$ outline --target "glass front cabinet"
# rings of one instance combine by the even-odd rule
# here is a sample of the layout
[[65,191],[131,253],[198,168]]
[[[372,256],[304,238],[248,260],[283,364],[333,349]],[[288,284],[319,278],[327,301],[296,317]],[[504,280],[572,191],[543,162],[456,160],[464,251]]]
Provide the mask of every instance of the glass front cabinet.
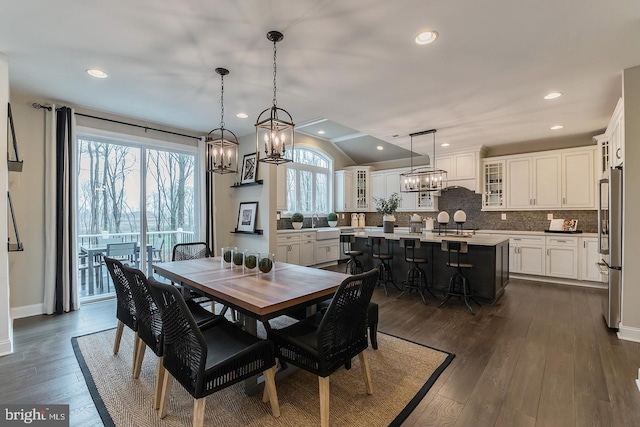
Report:
[[504,191],[504,178],[505,164],[504,160],[492,161],[488,160],[483,162],[483,187],[482,210],[501,210],[505,208]]

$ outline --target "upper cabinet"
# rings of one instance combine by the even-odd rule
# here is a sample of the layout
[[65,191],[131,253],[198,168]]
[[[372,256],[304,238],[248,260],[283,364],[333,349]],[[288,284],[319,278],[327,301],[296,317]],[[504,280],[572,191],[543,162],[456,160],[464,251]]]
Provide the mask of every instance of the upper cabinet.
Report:
[[355,211],[368,211],[372,210],[371,197],[371,178],[370,167],[366,166],[360,166],[356,167],[350,167],[335,172],[335,210],[348,212]]
[[479,181],[480,159],[480,150],[474,150],[474,151],[454,153],[447,155],[437,155],[435,162],[435,167],[447,171],[448,186],[461,186],[477,193],[482,191]]
[[400,191],[400,174],[409,171],[405,168],[399,169],[391,169],[371,172],[371,206],[373,211],[375,211],[376,205],[373,199],[390,197],[393,192],[398,193],[401,197],[401,201],[398,210],[399,212],[414,211],[437,211],[437,197],[438,193],[422,192],[424,193],[405,193]]
[[[529,155],[517,155],[483,160],[483,210],[491,210],[506,209],[510,210],[587,209],[595,209],[595,194],[596,184],[594,156],[597,147],[590,146],[570,149],[542,152]],[[504,198],[500,195],[502,191],[506,192]],[[505,173],[501,172],[502,162]]]
[[604,134],[593,137],[598,142],[598,167],[599,177],[606,177],[610,167],[622,166],[624,159],[624,147],[625,143],[624,128],[624,106],[623,99],[620,98]]

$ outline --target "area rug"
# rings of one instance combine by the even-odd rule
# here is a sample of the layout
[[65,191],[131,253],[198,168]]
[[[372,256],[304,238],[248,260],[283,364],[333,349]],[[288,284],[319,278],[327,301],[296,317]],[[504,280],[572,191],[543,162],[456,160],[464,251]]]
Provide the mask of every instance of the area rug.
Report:
[[[399,426],[422,399],[453,358],[452,354],[379,332],[378,337],[379,350],[367,349],[374,390],[374,395],[366,395],[359,358],[354,358],[351,370],[342,369],[330,376],[330,425],[335,426]],[[167,416],[162,421],[152,407],[157,359],[151,350],[146,352],[140,379],[132,379],[132,349],[133,333],[125,327],[118,356],[112,353],[115,329],[73,338],[72,344],[89,389],[105,426],[192,426],[193,399],[176,381],[173,385]],[[247,396],[241,383],[207,397],[205,420],[205,426],[243,427],[282,426],[299,427],[320,425],[318,385],[317,377],[300,369],[292,375],[278,380],[276,384],[281,413],[278,419],[272,417],[269,405],[262,402],[261,395]]]

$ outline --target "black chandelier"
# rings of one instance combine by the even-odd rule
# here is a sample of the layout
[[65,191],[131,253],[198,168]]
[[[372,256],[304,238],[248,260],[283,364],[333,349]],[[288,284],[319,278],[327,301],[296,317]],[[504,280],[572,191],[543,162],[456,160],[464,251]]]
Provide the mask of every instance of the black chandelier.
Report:
[[[400,191],[405,193],[416,192],[431,192],[438,191],[447,187],[447,171],[442,170],[435,167],[435,137],[436,129],[432,129],[410,134],[411,140],[411,166],[409,171],[404,173],[400,174]],[[427,134],[433,134],[433,155],[430,161],[431,166],[413,168],[413,138],[416,136],[426,135]]]
[[224,116],[224,76],[229,74],[228,70],[224,68],[216,68],[215,72],[221,76],[221,116],[220,127],[210,131],[206,138],[208,146],[208,171],[220,174],[236,173],[238,167],[238,147],[239,145],[237,137],[232,131],[225,129]]
[[[294,124],[291,115],[284,109],[277,107],[276,92],[277,91],[276,80],[277,71],[276,64],[276,43],[280,42],[284,37],[282,33],[277,31],[271,31],[267,33],[267,39],[273,42],[273,103],[271,107],[262,111],[258,117],[256,124],[256,152],[258,155],[259,161],[278,165],[284,163],[293,161],[294,137]],[[261,146],[263,150],[261,155]]]

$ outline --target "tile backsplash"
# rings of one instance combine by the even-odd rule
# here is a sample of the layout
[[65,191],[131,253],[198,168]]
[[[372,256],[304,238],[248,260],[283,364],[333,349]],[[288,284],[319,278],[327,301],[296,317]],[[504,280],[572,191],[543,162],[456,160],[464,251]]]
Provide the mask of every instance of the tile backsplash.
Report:
[[[462,209],[466,213],[467,221],[464,225],[465,229],[515,230],[522,231],[542,231],[549,228],[550,222],[547,218],[547,214],[552,213],[554,218],[573,219],[578,219],[578,229],[586,233],[592,233],[597,232],[597,210],[550,210],[528,211],[482,211],[482,195],[461,187],[444,190],[438,201],[439,211],[447,211],[452,219],[455,211]],[[397,225],[401,227],[408,227],[410,218],[414,212],[399,212],[395,214]],[[366,225],[371,226],[377,226],[382,224],[382,215],[376,212],[368,212],[366,216]],[[351,213],[344,212],[344,219],[341,219],[342,213],[338,214],[338,226],[351,226]],[[292,229],[291,220],[287,218],[283,218],[278,221],[277,229]],[[424,218],[437,218],[437,212],[416,212]],[[329,226],[325,217],[321,217],[317,226],[324,227]],[[307,228],[311,227],[311,217],[305,217],[303,227]],[[506,214],[506,220],[501,219],[502,212]],[[453,221],[449,226],[454,227]]]

